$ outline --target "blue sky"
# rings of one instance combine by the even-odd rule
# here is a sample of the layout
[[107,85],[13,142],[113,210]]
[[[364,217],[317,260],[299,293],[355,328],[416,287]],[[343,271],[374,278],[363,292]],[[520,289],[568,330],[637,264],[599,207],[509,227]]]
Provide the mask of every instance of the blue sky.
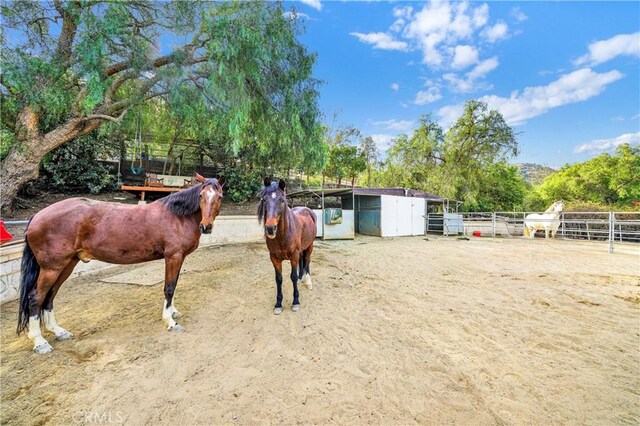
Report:
[[421,115],[429,113],[446,128],[457,118],[466,99],[479,99],[498,109],[519,134],[521,153],[514,161],[538,163],[555,167],[588,159],[605,152],[612,152],[620,142],[640,143],[640,2],[460,2],[440,1],[418,2],[349,2],[305,0],[285,3],[287,7],[294,6],[307,29],[301,39],[318,57],[314,75],[325,82],[321,88],[321,106],[329,125],[337,112],[337,124],[351,124],[375,139],[381,149],[385,149],[395,135],[411,132]]

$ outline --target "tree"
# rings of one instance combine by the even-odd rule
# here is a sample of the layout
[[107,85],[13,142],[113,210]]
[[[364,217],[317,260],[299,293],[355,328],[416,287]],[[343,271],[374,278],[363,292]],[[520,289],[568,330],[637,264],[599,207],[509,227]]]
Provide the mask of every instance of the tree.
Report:
[[372,168],[378,158],[378,151],[375,142],[371,136],[367,136],[361,140],[360,146],[360,150],[364,157],[366,163],[367,177],[367,186],[371,186],[371,176]]
[[[105,123],[120,123],[130,110],[153,98],[164,97],[180,117],[192,119],[199,139],[219,139],[226,151],[235,155],[245,150],[251,161],[286,160],[291,163],[322,154],[319,124],[317,81],[311,75],[315,58],[295,39],[300,30],[297,20],[283,16],[282,4],[263,2],[149,2],[140,0],[117,2],[54,0],[50,2],[25,1],[2,3],[2,13],[6,31],[2,39],[3,69],[0,77],[2,109],[3,146],[7,129],[12,137],[0,168],[1,178],[2,208],[9,207],[19,187],[38,176],[39,164],[45,155],[70,140],[88,134]],[[160,47],[165,39],[185,42],[171,52]]]
[[334,125],[324,127],[324,141],[326,157],[323,170],[322,183],[324,185],[326,175],[338,179],[338,184],[340,184],[346,173],[345,166],[346,159],[345,155],[349,155],[340,147],[351,145],[356,145],[359,139],[361,134],[360,130],[350,125],[344,125],[336,126],[335,123],[338,115],[334,115]]
[[473,203],[469,202],[465,203],[464,209],[468,211],[498,211],[523,210],[525,195],[528,188],[526,181],[519,171],[517,166],[502,162],[489,165],[483,172],[483,183],[478,192]]
[[626,143],[617,147],[615,154],[612,156],[606,153],[584,162],[571,165],[566,165],[557,172],[545,178],[541,185],[534,189],[534,194],[530,198],[537,200],[537,205],[547,205],[558,199],[570,202],[579,202],[603,205],[617,205],[621,207],[629,207],[632,200],[640,200],[640,147],[632,147]]
[[479,199],[500,175],[511,180],[512,170],[496,165],[504,162],[518,152],[517,143],[514,132],[506,123],[500,113],[494,110],[488,110],[487,104],[474,100],[466,102],[463,114],[445,134],[439,124],[426,115],[420,118],[420,124],[410,136],[402,135],[395,140],[389,149],[382,181],[389,186],[398,186],[409,187],[438,194],[455,200],[464,200],[467,206],[477,206]]
[[344,178],[350,178],[352,187],[354,185],[355,179],[358,175],[366,169],[366,161],[363,153],[358,151],[357,147],[349,145],[338,145],[331,148],[327,167],[325,173],[329,176],[338,180],[338,184],[339,186]]
[[506,123],[501,114],[496,110],[489,110],[486,103],[475,100],[470,100],[465,103],[465,107],[462,115],[447,132],[443,149],[443,162],[446,166],[443,179],[447,182],[452,182],[453,190],[448,192],[451,197],[460,200],[464,200],[470,204],[474,203],[483,186],[487,184],[485,180],[487,168],[496,163],[503,162],[518,154],[518,146],[515,133]]

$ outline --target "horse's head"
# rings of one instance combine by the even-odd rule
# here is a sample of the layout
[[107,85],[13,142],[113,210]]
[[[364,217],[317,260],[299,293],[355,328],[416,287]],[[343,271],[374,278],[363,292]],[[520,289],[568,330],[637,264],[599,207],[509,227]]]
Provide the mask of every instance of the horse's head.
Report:
[[272,239],[276,237],[277,228],[283,213],[285,210],[287,203],[285,191],[286,187],[286,182],[281,179],[277,184],[268,178],[264,178],[264,187],[260,194],[260,202],[258,208],[258,218],[260,222],[264,224],[265,233],[268,238]]
[[553,207],[553,212],[557,213],[561,213],[562,212],[564,207],[563,204],[563,200],[559,200],[557,201],[556,201],[552,207]]
[[199,226],[201,233],[206,234],[211,234],[213,223],[220,211],[223,194],[224,177],[222,176],[216,179],[207,179],[197,173],[195,174],[196,180],[202,183],[199,195],[200,210],[202,215],[202,219]]

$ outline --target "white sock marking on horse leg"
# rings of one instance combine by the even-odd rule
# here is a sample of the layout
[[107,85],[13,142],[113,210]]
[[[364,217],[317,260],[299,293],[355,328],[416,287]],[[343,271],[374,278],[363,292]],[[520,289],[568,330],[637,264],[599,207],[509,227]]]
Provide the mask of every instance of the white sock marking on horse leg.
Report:
[[30,316],[29,319],[28,333],[28,337],[34,342],[34,352],[41,354],[46,353],[52,351],[53,349],[46,339],[42,336],[40,328],[40,323],[39,316]]
[[53,332],[58,340],[64,340],[68,339],[73,336],[70,332],[63,328],[58,325],[55,318],[53,309],[50,311],[44,310],[43,315],[45,327],[46,330]]
[[303,281],[307,288],[312,289],[312,281],[311,277],[309,273],[306,273],[303,277]]
[[182,327],[179,326],[174,320],[173,314],[177,312],[179,313],[173,305],[173,301],[171,301],[171,306],[167,307],[167,301],[166,298],[162,307],[162,318],[167,325],[167,330],[172,331],[182,331]]

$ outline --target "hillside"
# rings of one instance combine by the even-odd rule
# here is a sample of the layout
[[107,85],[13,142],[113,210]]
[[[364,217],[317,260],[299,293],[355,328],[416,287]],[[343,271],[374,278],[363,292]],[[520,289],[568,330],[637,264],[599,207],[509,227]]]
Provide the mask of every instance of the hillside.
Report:
[[540,184],[544,178],[551,174],[556,172],[557,170],[550,167],[544,166],[538,164],[530,163],[519,163],[515,164],[518,168],[520,172],[528,182],[534,185]]

